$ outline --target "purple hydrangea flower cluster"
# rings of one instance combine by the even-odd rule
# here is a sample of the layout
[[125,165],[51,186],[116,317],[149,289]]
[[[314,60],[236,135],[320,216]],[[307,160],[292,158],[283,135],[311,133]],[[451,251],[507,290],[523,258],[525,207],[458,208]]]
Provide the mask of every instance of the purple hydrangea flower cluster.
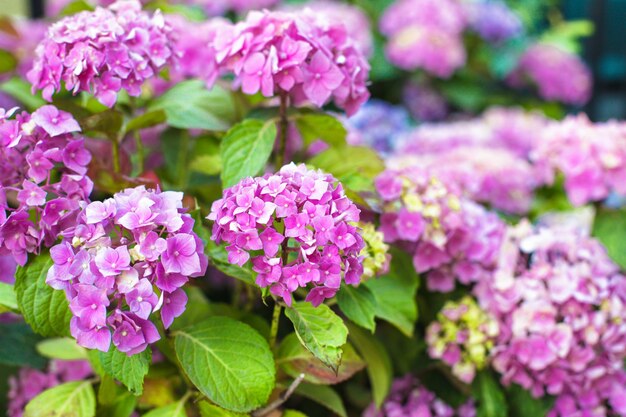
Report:
[[346,284],[358,285],[363,271],[359,254],[364,247],[363,240],[353,223],[359,221],[359,210],[345,195],[342,187],[331,175],[309,169],[303,164],[297,166],[292,163],[281,168],[278,173],[255,178],[246,178],[236,185],[225,190],[223,198],[214,202],[208,218],[214,222],[212,239],[218,242],[227,242],[228,262],[242,266],[251,260],[253,270],[258,273],[256,283],[263,288],[269,287],[272,294],[283,299],[287,305],[291,305],[293,291],[311,286],[306,299],[316,306],[335,295],[343,280]]
[[141,92],[141,87],[145,80],[154,76],[167,65],[176,61],[176,52],[171,48],[174,43],[172,30],[158,11],[151,16],[141,10],[141,3],[136,0],[121,0],[106,8],[97,7],[94,12],[86,11],[67,17],[52,25],[44,39],[37,49],[37,56],[34,66],[28,74],[28,79],[33,86],[33,91],[42,90],[44,99],[50,101],[53,94],[61,89],[61,82],[65,83],[65,88],[75,94],[81,91],[92,92],[101,103],[109,107],[115,104],[119,91],[123,89],[131,96],[138,96]]
[[413,375],[409,374],[394,380],[390,392],[381,408],[378,410],[373,402],[364,412],[362,417],[476,417],[476,411],[474,401],[470,399],[456,410],[437,397],[434,393],[425,388]]
[[13,119],[8,118],[14,113],[0,108],[0,255],[11,255],[19,265],[25,265],[27,254],[37,252],[41,246],[51,246],[62,231],[73,226],[82,201],[87,201],[94,184],[86,175],[91,155],[85,148],[83,138],[72,134],[81,130],[79,125],[70,114],[59,110],[52,105],[42,107],[30,115],[25,112],[19,114]]
[[545,169],[549,174],[549,183],[553,182],[556,171],[562,173],[565,181],[564,186],[570,200],[575,206],[605,199],[613,192],[619,195],[626,195],[626,123],[615,121],[600,123],[592,123],[585,114],[575,116],[570,116],[561,122],[553,124],[544,130],[532,156],[535,163]]
[[468,10],[471,28],[477,32],[482,39],[492,43],[499,43],[515,37],[519,35],[523,32],[523,26],[520,17],[513,11],[508,6],[504,1],[496,0],[476,0],[468,2],[467,6]]
[[347,142],[353,145],[369,146],[384,156],[397,148],[405,133],[409,132],[411,125],[410,117],[405,109],[399,106],[395,106],[381,100],[370,100],[353,116],[345,120],[348,130]]
[[81,346],[108,352],[111,341],[121,351],[131,355],[140,352],[160,338],[157,328],[150,320],[150,315],[159,311],[164,327],[168,328],[185,310],[187,296],[181,287],[191,278],[204,275],[208,262],[203,250],[204,244],[192,229],[195,221],[182,208],[182,193],[148,190],[141,186],[116,193],[112,198],[88,204],[80,214],[75,228],[65,234],[65,240],[51,249],[51,256],[54,263],[48,272],[46,282],[54,288],[64,290],[70,300],[70,308],[74,316],[70,324],[71,333]]
[[422,69],[431,74],[441,78],[448,78],[458,69],[464,65],[466,60],[466,53],[463,43],[462,34],[468,24],[467,13],[461,2],[454,0],[397,0],[384,13],[380,22],[380,31],[389,38],[386,47],[386,54],[391,63],[405,70]]
[[626,279],[598,241],[562,228],[553,229],[543,228],[533,229],[526,221],[508,231],[500,255],[498,269],[474,289],[480,302],[499,322],[500,334],[492,351],[492,365],[501,375],[504,384],[517,383],[536,396],[551,395],[558,397],[553,416],[593,415],[597,416],[626,415],[626,392],[623,365],[626,353]]
[[245,94],[261,93],[265,97],[288,94],[296,105],[308,101],[320,107],[332,98],[337,105],[351,115],[370,97],[366,87],[370,66],[357,44],[350,38],[344,25],[330,22],[322,16],[308,10],[297,12],[251,12],[243,22],[221,28],[215,40],[215,59],[221,72],[234,75],[236,86],[240,86]]
[[509,83],[515,87],[524,87],[530,80],[538,89],[539,95],[546,100],[554,100],[573,105],[583,105],[590,99],[592,91],[592,75],[590,70],[578,56],[563,50],[554,45],[538,43],[527,49],[521,57],[516,68],[508,77]]
[[15,275],[17,264],[14,258],[10,255],[0,255],[0,282],[11,284],[15,283]]
[[379,195],[384,203],[380,229],[384,234],[386,242],[397,242],[413,255],[413,263],[417,273],[426,273],[427,288],[432,291],[449,292],[453,290],[457,280],[463,284],[470,284],[481,280],[490,275],[496,265],[497,256],[504,230],[504,224],[497,216],[471,201],[460,198],[458,194],[446,188],[441,182],[426,175],[420,169],[406,169],[401,171],[387,170],[376,178],[375,185]]
[[534,147],[539,146],[542,135],[537,133],[545,129],[550,124],[545,117],[515,109],[502,109],[494,108],[481,117],[474,120],[421,125],[405,136],[402,147],[388,161],[388,166],[393,168],[412,167],[417,166],[475,201],[487,203],[496,208],[511,213],[522,214],[529,210],[535,189],[549,181],[550,177],[545,167],[531,163],[530,156]]
[[16,376],[12,376],[9,380],[8,407],[7,413],[8,417],[22,417],[27,403],[42,392],[53,387],[63,383],[82,380],[94,374],[88,361],[84,360],[65,361],[63,360],[53,360],[48,365],[47,369],[43,371],[29,368],[21,368]]

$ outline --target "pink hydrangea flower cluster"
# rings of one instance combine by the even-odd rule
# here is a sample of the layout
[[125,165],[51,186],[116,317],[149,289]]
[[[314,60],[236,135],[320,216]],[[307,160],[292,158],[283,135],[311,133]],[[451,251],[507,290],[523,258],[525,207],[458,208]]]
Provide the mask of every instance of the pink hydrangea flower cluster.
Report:
[[470,399],[456,410],[437,397],[434,393],[425,388],[413,375],[409,374],[394,380],[389,394],[379,410],[373,402],[364,412],[362,417],[473,417],[477,416],[474,401]]
[[87,11],[66,17],[50,27],[46,37],[38,47],[34,66],[28,74],[28,79],[33,86],[33,91],[42,90],[44,99],[50,101],[54,93],[61,90],[61,83],[65,83],[65,88],[75,94],[81,91],[92,92],[101,103],[109,107],[115,104],[119,91],[123,89],[131,96],[139,96],[144,81],[157,75],[162,69],[176,61],[176,52],[171,48],[174,43],[173,32],[158,11],[151,15],[141,10],[141,3],[136,0],[120,0],[107,8],[97,7],[94,12]]
[[352,115],[368,98],[367,82],[369,71],[369,63],[355,42],[350,38],[344,25],[330,22],[322,16],[306,10],[295,13],[279,12],[251,12],[244,21],[220,30],[214,44],[216,61],[221,72],[234,75],[234,84],[241,87],[245,94],[255,94],[259,92],[267,98],[287,93],[296,105],[309,101],[320,108],[332,98],[336,105]]
[[491,274],[496,265],[497,254],[504,231],[504,225],[497,216],[471,201],[460,198],[458,194],[446,188],[441,182],[426,175],[420,169],[408,169],[400,171],[387,170],[376,178],[375,183],[378,194],[383,202],[380,230],[384,233],[386,242],[397,242],[413,255],[413,263],[417,273],[425,273],[428,290],[448,293],[454,289],[456,281],[467,285],[483,279]]
[[54,263],[48,272],[46,282],[54,288],[65,290],[70,302],[70,308],[74,316],[70,324],[71,333],[81,346],[108,352],[112,340],[117,349],[130,355],[140,352],[160,338],[157,328],[150,320],[150,316],[158,311],[165,329],[185,311],[187,296],[181,287],[191,278],[204,275],[208,262],[203,250],[205,245],[193,231],[194,220],[182,208],[182,193],[148,190],[141,186],[117,193],[106,201],[89,203],[81,213],[74,229],[65,233],[65,240],[51,249],[51,256]]
[[533,164],[529,159],[534,147],[538,145],[542,136],[537,133],[546,128],[549,123],[543,116],[518,110],[492,109],[483,116],[474,120],[445,123],[420,125],[404,138],[403,144],[394,156],[390,157],[387,165],[393,168],[418,167],[475,201],[489,204],[495,208],[511,213],[520,214],[526,213],[531,205],[535,189],[550,181],[546,169]]
[[363,240],[353,223],[359,221],[359,210],[345,195],[342,187],[331,175],[309,169],[303,164],[297,166],[292,163],[281,168],[278,173],[255,178],[246,178],[236,185],[225,190],[223,198],[214,202],[208,218],[214,222],[212,239],[219,243],[227,242],[228,262],[242,266],[251,260],[253,270],[258,273],[256,281],[261,288],[269,287],[272,294],[283,299],[287,305],[291,305],[293,292],[299,288],[311,287],[306,299],[316,306],[335,295],[344,280],[346,284],[355,285],[359,284],[363,269],[359,255],[364,246]]
[[371,24],[369,18],[363,9],[356,5],[343,3],[330,0],[314,0],[295,6],[282,6],[283,10],[296,12],[309,9],[308,13],[312,12],[318,15],[321,22],[329,22],[326,24],[339,25],[343,24],[346,28],[348,35],[360,49],[365,56],[371,56],[374,49],[374,43]]
[[526,221],[514,228],[509,229],[500,254],[498,269],[474,289],[483,307],[499,321],[500,334],[492,351],[492,366],[501,373],[503,384],[517,383],[538,397],[547,394],[558,397],[552,416],[592,415],[597,416],[626,415],[626,388],[623,367],[626,349],[626,279],[598,241],[562,228],[551,229],[545,228],[533,229]]
[[24,409],[28,403],[32,399],[42,392],[53,387],[63,383],[82,380],[94,374],[88,361],[84,360],[65,361],[63,360],[53,360],[48,365],[47,369],[43,371],[29,368],[21,368],[17,374],[9,378],[8,408],[7,413],[8,417],[22,417],[24,413]]
[[515,87],[524,87],[528,80],[536,86],[541,97],[547,100],[553,100],[575,105],[583,105],[591,98],[592,88],[592,76],[591,72],[584,62],[577,56],[561,49],[554,45],[538,43],[527,49],[521,57],[516,68],[508,77],[509,83]]
[[456,0],[397,0],[384,13],[380,22],[380,31],[389,38],[386,47],[386,54],[391,63],[405,70],[421,69],[440,78],[447,78],[466,63],[466,53],[463,43],[462,34],[468,23],[467,13],[461,2]]
[[73,226],[82,201],[87,201],[94,184],[86,175],[91,155],[85,148],[83,138],[72,134],[81,130],[79,125],[70,114],[59,110],[52,105],[42,107],[30,115],[25,112],[19,114],[13,119],[8,118],[14,113],[0,108],[0,255],[11,255],[20,266],[26,263],[28,253],[37,253],[41,246],[51,246],[62,231]]
[[570,116],[560,123],[555,123],[543,131],[541,139],[532,155],[534,162],[549,172],[549,183],[553,182],[556,171],[562,173],[565,181],[564,186],[570,200],[575,206],[605,199],[613,192],[626,196],[626,123],[615,121],[593,124],[584,113],[577,116]]

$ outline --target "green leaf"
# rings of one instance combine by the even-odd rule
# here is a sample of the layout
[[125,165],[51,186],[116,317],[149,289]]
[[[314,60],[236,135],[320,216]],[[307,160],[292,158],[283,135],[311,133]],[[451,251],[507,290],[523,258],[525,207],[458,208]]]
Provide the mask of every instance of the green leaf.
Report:
[[346,145],[347,130],[341,122],[334,117],[323,113],[317,113],[305,112],[295,116],[295,120],[297,128],[304,141],[305,146],[308,146],[316,140],[321,140],[332,146],[339,147]]
[[249,119],[236,125],[228,131],[221,144],[222,171],[221,176],[224,188],[234,185],[242,179],[249,176],[255,176],[263,170],[272,151],[277,132],[275,120],[264,121]]
[[305,375],[305,381],[317,384],[335,384],[346,380],[365,367],[365,363],[350,344],[346,344],[342,347],[343,353],[342,359],[337,374],[326,366],[318,359],[313,356],[309,351],[302,346],[296,334],[291,333],[281,341],[277,356],[277,362],[287,374],[295,378],[303,372]]
[[90,132],[100,134],[112,141],[117,141],[123,124],[123,116],[119,111],[112,109],[107,110],[84,118],[80,119],[79,122],[82,129],[85,133]]
[[166,113],[162,110],[156,110],[147,112],[132,119],[126,124],[125,129],[125,133],[131,132],[131,131],[143,129],[155,126],[164,123],[166,120]]
[[295,410],[285,410],[285,411],[282,416],[283,417],[307,417],[307,415],[299,411]]
[[147,111],[163,110],[166,114],[167,122],[170,126],[182,129],[201,129],[213,131],[226,131],[237,119],[237,105],[232,92],[216,85],[209,91],[201,80],[191,80],[176,84],[175,86],[152,102]]
[[548,397],[542,398],[535,398],[526,390],[516,384],[513,384],[506,389],[509,408],[509,415],[512,417],[545,417],[549,411],[553,408],[553,399]]
[[90,381],[76,381],[59,385],[42,392],[30,401],[25,407],[24,417],[94,417],[96,408],[95,395]]
[[38,91],[35,95],[31,93],[31,85],[26,81],[18,77],[15,77],[0,84],[0,90],[8,94],[26,106],[29,111],[33,111],[47,103],[41,96],[41,95]]
[[209,155],[200,155],[195,157],[192,161],[189,168],[193,171],[202,173],[208,175],[215,175],[221,172],[222,167],[222,163],[221,158],[219,154],[213,154]]
[[303,382],[298,387],[295,391],[295,393],[314,401],[328,409],[341,417],[348,417],[341,397],[333,389],[328,386],[320,385],[315,385]]
[[205,401],[201,401],[199,404],[200,417],[244,417],[249,415],[247,414],[243,414],[230,411],[209,403],[209,402]]
[[370,289],[376,301],[376,316],[388,321],[409,337],[413,334],[414,326],[417,316],[417,309],[416,296],[419,280],[416,274],[410,258],[407,254],[398,250],[392,250],[392,259],[389,272],[385,275],[365,282],[363,285]]
[[245,412],[258,408],[267,402],[275,383],[275,366],[273,356],[267,341],[257,332],[248,325],[226,317],[217,316],[208,319],[194,326],[175,332],[175,351],[184,371],[197,388],[213,402],[226,409],[239,412]]
[[134,412],[137,405],[137,398],[128,392],[125,392],[116,399],[115,403],[103,408],[99,409],[99,416],[108,417],[130,417]]
[[125,353],[121,352],[112,345],[108,352],[100,352],[100,360],[103,368],[106,373],[122,383],[135,395],[141,395],[143,391],[143,380],[149,369],[151,361],[151,352],[149,348],[140,353],[130,356]]
[[501,387],[492,374],[488,371],[481,371],[476,376],[472,384],[472,392],[477,401],[477,417],[508,417],[507,405],[504,394]]
[[185,410],[185,405],[187,398],[183,398],[178,402],[154,409],[147,413],[142,416],[144,417],[187,417],[187,414]]
[[16,295],[14,290],[14,286],[6,283],[0,282],[0,313],[11,311],[17,312],[18,308]]
[[345,315],[352,321],[360,326],[369,330],[374,333],[376,325],[375,321],[376,307],[376,300],[369,288],[363,285],[356,287],[345,285],[340,290],[337,295],[337,301],[340,308]]
[[15,290],[19,307],[26,321],[35,332],[47,337],[64,336],[69,335],[69,322],[72,316],[69,308],[67,299],[63,291],[53,289],[45,282],[47,273],[53,262],[48,253],[43,253],[35,257],[31,257],[25,267],[18,267],[16,274]]
[[606,248],[609,255],[622,269],[626,269],[626,239],[623,238],[626,233],[626,210],[622,209],[620,210],[600,209],[595,216],[592,235],[598,239]]
[[358,327],[348,323],[348,327],[350,330],[350,340],[362,357],[367,365],[367,371],[372,388],[374,401],[379,408],[382,405],[391,387],[393,372],[391,361],[384,347],[373,335],[369,334]]
[[291,308],[287,308],[285,312],[286,316],[293,322],[296,334],[302,344],[317,358],[336,372],[338,372],[338,368],[342,357],[342,346],[346,343],[347,339],[348,331],[341,318],[334,313],[327,305],[323,304],[316,307],[307,302],[295,302]]
[[87,359],[87,351],[76,343],[75,339],[71,338],[54,338],[44,340],[37,344],[36,349],[43,356],[51,359],[70,360]]
[[318,168],[333,175],[339,180],[343,182],[343,179],[357,174],[366,178],[373,179],[384,170],[384,163],[378,154],[371,148],[359,146],[342,146],[344,147],[331,148],[321,153],[310,159],[309,163]]
[[0,333],[2,336],[2,343],[0,343],[0,364],[15,366],[28,366],[32,368],[40,369],[44,367],[47,363],[46,359],[39,355],[35,348],[36,343],[42,339],[35,334],[27,324],[19,322],[17,323],[6,323],[0,324]]
[[77,0],[70,3],[62,9],[59,16],[67,16],[72,15],[78,13],[82,11],[92,11],[95,9],[84,0]]
[[5,73],[13,71],[16,68],[18,60],[9,52],[0,48],[0,73]]

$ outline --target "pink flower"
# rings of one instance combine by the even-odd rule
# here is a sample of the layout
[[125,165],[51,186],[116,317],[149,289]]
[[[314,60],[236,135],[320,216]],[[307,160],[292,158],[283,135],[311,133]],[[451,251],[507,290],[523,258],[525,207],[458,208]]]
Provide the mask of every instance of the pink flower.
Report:
[[67,133],[78,132],[82,130],[71,114],[63,111],[58,110],[55,106],[50,105],[46,105],[41,107],[32,114],[32,121],[42,128],[52,137]]

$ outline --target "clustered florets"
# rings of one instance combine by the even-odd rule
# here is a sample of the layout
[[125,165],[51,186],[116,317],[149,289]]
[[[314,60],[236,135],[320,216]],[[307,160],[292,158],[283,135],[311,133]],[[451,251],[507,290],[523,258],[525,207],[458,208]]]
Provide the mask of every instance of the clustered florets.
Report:
[[376,188],[384,204],[380,229],[384,234],[386,242],[397,242],[412,254],[414,267],[418,273],[427,273],[427,286],[431,291],[448,292],[454,290],[456,279],[463,284],[468,284],[482,280],[493,271],[499,247],[504,230],[504,225],[497,215],[470,201],[462,199],[455,193],[450,191],[439,181],[423,175],[419,170],[406,169],[402,171],[387,170],[374,180]]
[[524,221],[518,227],[510,229],[501,251],[498,269],[476,287],[476,294],[483,307],[498,320],[500,332],[492,352],[493,367],[502,374],[503,384],[517,383],[536,396],[553,395],[558,398],[552,416],[567,416],[590,413],[600,416],[610,415],[609,408],[622,416],[626,411],[623,364],[626,354],[626,279],[598,241],[567,230],[553,229],[533,229]]
[[171,29],[157,10],[152,16],[141,10],[141,3],[136,0],[121,0],[106,8],[97,7],[94,12],[81,12],[63,19],[51,26],[45,38],[37,49],[37,56],[34,66],[27,76],[34,90],[42,90],[44,99],[50,101],[53,94],[61,89],[61,82],[65,83],[65,88],[75,94],[81,91],[92,92],[100,102],[109,107],[115,104],[119,91],[123,89],[131,96],[140,96],[142,83],[155,76],[162,68],[176,61],[176,53],[173,49],[174,41]]
[[[358,46],[350,39],[343,24],[325,22],[309,10],[298,12],[251,12],[245,20],[233,25],[224,25],[217,35],[213,45],[217,67],[221,73],[234,74],[236,86],[241,86],[243,92],[250,95],[259,92],[266,98],[287,93],[295,105],[307,101],[320,107],[331,99],[349,114],[353,113],[370,97],[366,85],[369,72],[369,64]],[[207,81],[214,80],[216,76],[210,76]]]
[[429,355],[433,358],[440,359],[452,367],[453,374],[466,383],[471,383],[477,370],[483,369],[487,364],[490,351],[499,331],[497,322],[478,306],[473,298],[468,295],[459,301],[448,301],[437,315],[437,320],[429,325],[426,332],[426,341],[429,347]]
[[208,264],[203,243],[193,231],[194,220],[182,209],[182,193],[147,190],[142,186],[120,192],[102,202],[94,202],[86,206],[80,214],[75,228],[65,233],[65,240],[51,249],[51,256],[54,264],[49,270],[46,282],[54,288],[64,290],[70,300],[70,309],[74,316],[70,322],[71,332],[81,346],[108,351],[111,341],[121,351],[130,355],[143,351],[148,345],[159,339],[157,328],[150,320],[151,314],[159,311],[164,327],[168,328],[185,309],[187,296],[181,288],[190,278],[204,275]]
[[415,417],[476,417],[476,410],[473,400],[470,399],[456,410],[437,397],[434,393],[425,388],[413,375],[409,374],[394,380],[389,394],[379,410],[373,402],[363,413],[363,417],[402,417],[406,416]]
[[304,164],[296,166],[292,163],[281,168],[278,173],[255,178],[246,178],[236,185],[224,191],[223,198],[214,202],[208,218],[214,222],[212,239],[218,242],[226,242],[229,262],[242,266],[251,260],[253,270],[258,273],[256,281],[261,288],[269,287],[272,293],[291,305],[293,292],[300,288],[311,286],[306,299],[316,306],[326,299],[334,296],[343,281],[354,286],[359,283],[363,270],[359,255],[364,246],[363,240],[352,223],[359,221],[359,210],[345,195],[342,187],[331,175],[308,169]]
[[94,185],[86,175],[91,156],[84,146],[84,139],[72,133],[80,131],[79,125],[70,114],[59,110],[52,105],[42,107],[30,115],[24,112],[17,115],[15,119],[9,119],[13,112],[0,109],[0,255],[10,254],[21,266],[27,261],[27,254],[37,252],[41,246],[52,246],[60,232],[73,226],[81,201],[87,201]]

